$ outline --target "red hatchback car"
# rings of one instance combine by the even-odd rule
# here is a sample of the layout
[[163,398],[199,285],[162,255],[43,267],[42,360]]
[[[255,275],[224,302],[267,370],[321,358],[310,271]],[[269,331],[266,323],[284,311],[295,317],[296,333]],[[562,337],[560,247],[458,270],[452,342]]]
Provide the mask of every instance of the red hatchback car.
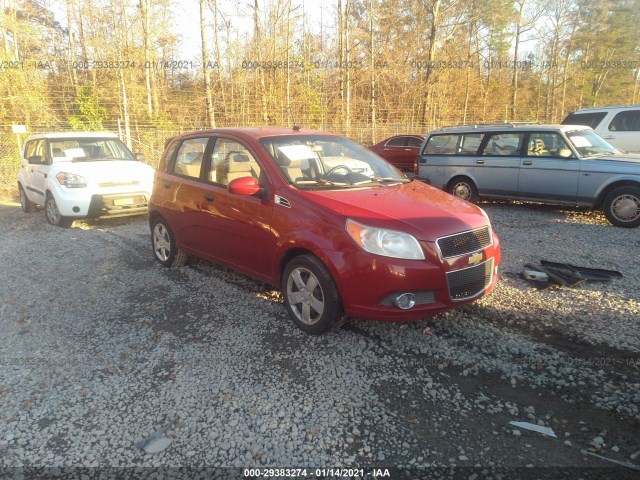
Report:
[[419,135],[398,135],[386,139],[368,148],[395,166],[402,170],[413,170],[414,164],[419,156],[420,148],[424,141],[424,137]]
[[422,319],[471,301],[489,292],[495,285],[500,257],[499,241],[481,208],[417,181],[411,181],[398,170],[357,143],[340,136],[311,130],[264,128],[234,128],[193,132],[169,139],[156,174],[149,210],[152,245],[156,260],[166,267],[182,265],[191,254],[229,267],[281,288],[286,309],[295,324],[309,334],[320,334],[339,326],[346,316],[392,321]]

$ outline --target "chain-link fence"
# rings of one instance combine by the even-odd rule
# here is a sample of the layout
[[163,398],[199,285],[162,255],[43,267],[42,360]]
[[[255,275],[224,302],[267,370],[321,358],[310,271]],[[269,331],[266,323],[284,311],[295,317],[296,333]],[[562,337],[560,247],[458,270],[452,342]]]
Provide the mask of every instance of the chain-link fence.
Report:
[[0,133],[0,196],[9,196],[17,193],[17,178],[20,165],[20,153],[17,136],[13,134]]

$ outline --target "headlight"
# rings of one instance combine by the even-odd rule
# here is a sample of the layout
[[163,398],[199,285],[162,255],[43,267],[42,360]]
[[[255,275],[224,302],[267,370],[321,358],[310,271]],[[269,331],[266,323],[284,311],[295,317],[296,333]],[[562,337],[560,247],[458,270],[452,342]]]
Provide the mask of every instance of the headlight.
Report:
[[85,178],[81,176],[74,174],[62,172],[58,174],[57,173],[56,177],[60,184],[68,188],[82,188],[87,186],[87,182]]
[[389,257],[421,260],[425,259],[423,251],[415,237],[402,232],[366,226],[358,223],[348,218],[346,225],[346,230],[353,240],[364,250],[370,253]]

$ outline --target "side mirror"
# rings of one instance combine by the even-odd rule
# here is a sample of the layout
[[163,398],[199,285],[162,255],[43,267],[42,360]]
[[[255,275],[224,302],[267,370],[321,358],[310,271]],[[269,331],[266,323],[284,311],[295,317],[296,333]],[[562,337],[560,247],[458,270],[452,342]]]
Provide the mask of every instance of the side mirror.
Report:
[[40,165],[44,163],[43,161],[43,157],[39,155],[34,155],[29,157],[28,158],[28,163],[32,165]]
[[135,154],[135,158],[139,161],[143,162],[145,159],[145,157],[143,153],[139,152]]
[[261,192],[262,188],[254,177],[249,176],[247,177],[243,177],[237,178],[231,181],[228,185],[228,191],[233,194],[240,195],[251,196]]

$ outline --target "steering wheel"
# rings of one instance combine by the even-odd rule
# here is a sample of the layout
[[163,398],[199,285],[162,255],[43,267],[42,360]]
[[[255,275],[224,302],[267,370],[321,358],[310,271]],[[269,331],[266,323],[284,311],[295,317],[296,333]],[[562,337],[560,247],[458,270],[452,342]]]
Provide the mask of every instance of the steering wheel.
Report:
[[349,167],[345,165],[338,165],[333,167],[322,176],[326,177],[332,173],[333,173],[338,170],[343,169],[347,171],[347,173],[353,173],[353,170]]

